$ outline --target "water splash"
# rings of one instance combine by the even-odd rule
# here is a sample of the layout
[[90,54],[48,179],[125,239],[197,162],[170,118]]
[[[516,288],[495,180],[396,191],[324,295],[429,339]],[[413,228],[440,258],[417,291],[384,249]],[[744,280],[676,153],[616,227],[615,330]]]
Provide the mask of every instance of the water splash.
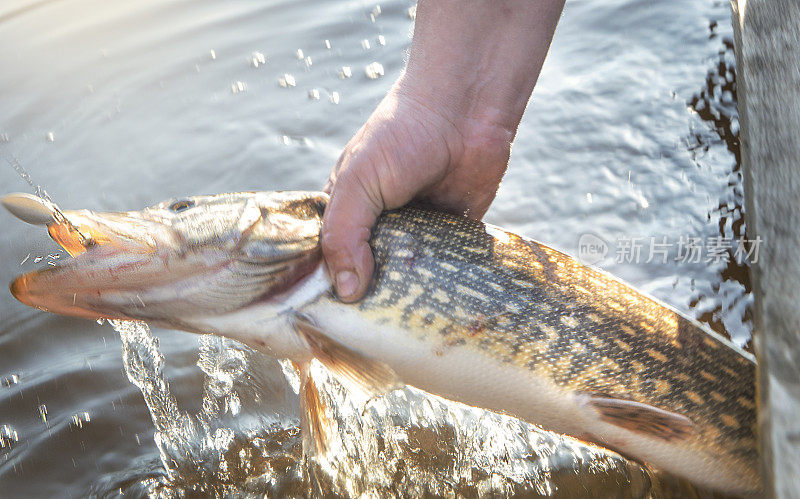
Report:
[[129,381],[140,389],[151,415],[155,428],[155,442],[158,447],[169,477],[174,478],[189,470],[181,464],[187,462],[189,457],[198,451],[192,444],[197,440],[198,430],[195,422],[186,414],[180,411],[163,373],[164,359],[158,348],[158,341],[151,333],[146,323],[110,320],[112,327],[120,334],[125,371]]
[[315,361],[310,368],[333,420],[334,438],[327,456],[303,456],[297,415],[278,415],[272,407],[276,396],[265,387],[264,371],[282,372],[292,390],[286,390],[295,405],[299,379],[290,361],[276,362],[232,340],[209,335],[200,337],[198,366],[205,375],[202,405],[197,415],[181,411],[164,376],[164,358],[146,323],[110,321],[122,338],[124,367],[130,381],[141,390],[155,426],[155,441],[167,474],[163,479],[145,478],[137,486],[146,488],[151,495],[168,497],[196,493],[222,496],[258,494],[303,496],[470,495],[522,495],[571,497],[586,494],[625,497],[644,497],[656,477],[648,470],[604,450],[508,417],[450,402],[412,388],[399,389],[385,397],[369,400],[361,393],[347,390]]
[[[260,450],[261,445],[275,452],[253,428],[269,433],[276,426],[265,419],[253,421],[241,417],[242,403],[239,393],[256,402],[261,387],[256,383],[246,390],[250,351],[247,347],[223,338],[208,336],[201,336],[198,365],[206,375],[201,410],[194,415],[180,409],[164,375],[164,359],[157,342],[146,323],[113,320],[108,321],[120,335],[122,343],[123,361],[128,379],[141,391],[155,427],[155,439],[166,474],[163,480],[148,478],[141,484],[154,495],[181,495],[188,492],[223,495],[251,490],[253,485],[277,484],[281,481],[271,473],[271,467],[263,465],[270,454]],[[292,462],[300,463],[299,442]],[[245,483],[257,477],[262,479]],[[268,491],[273,487],[261,487]]]

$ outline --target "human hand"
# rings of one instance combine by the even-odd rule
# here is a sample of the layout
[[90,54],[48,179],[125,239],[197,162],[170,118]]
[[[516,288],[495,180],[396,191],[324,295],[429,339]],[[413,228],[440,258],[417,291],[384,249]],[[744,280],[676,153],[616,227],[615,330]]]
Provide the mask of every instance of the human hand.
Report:
[[484,215],[493,199],[507,166],[512,141],[543,62],[564,0],[501,0],[495,1],[419,0],[414,37],[407,69],[364,124],[347,144],[332,172],[325,190],[331,194],[322,229],[322,247],[325,260],[339,298],[348,302],[360,300],[370,283],[374,266],[373,256],[367,241],[381,211],[400,207],[415,199],[440,209],[478,219]]
[[438,110],[417,100],[406,91],[401,80],[386,96],[364,125],[347,144],[331,174],[325,190],[332,194],[323,225],[322,245],[328,267],[340,298],[346,301],[358,299],[368,286],[374,265],[371,250],[367,242],[376,219],[382,211],[400,207],[413,200],[419,200],[433,207],[479,219],[484,215],[493,199],[507,166],[513,132],[496,125],[473,122],[457,124],[449,120],[444,110]]

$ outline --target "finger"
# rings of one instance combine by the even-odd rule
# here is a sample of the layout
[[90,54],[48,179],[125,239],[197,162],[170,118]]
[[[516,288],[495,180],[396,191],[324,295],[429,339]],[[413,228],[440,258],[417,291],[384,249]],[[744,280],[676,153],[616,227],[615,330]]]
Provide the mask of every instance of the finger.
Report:
[[357,175],[351,169],[337,177],[330,202],[325,214],[322,232],[322,244],[323,254],[337,294],[342,301],[351,302],[360,299],[366,291],[370,283],[374,267],[374,259],[368,242],[372,228],[383,208],[365,187],[363,178]]

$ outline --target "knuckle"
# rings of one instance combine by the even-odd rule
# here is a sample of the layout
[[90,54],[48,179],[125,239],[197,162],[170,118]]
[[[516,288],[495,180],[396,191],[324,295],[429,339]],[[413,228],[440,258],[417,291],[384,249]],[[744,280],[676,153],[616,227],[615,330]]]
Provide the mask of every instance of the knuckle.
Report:
[[328,259],[333,258],[338,253],[342,252],[344,249],[344,240],[343,235],[333,227],[323,228],[320,241],[323,252]]

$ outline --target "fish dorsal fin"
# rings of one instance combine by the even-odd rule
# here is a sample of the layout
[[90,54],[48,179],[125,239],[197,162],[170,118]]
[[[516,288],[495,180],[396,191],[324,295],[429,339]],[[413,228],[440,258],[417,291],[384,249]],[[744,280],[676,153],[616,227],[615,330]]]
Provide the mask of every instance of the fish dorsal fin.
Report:
[[649,404],[599,395],[589,395],[588,405],[598,412],[601,420],[627,430],[667,441],[678,440],[687,438],[694,434],[695,426],[691,419],[681,414],[655,407]]
[[384,395],[397,388],[401,388],[403,384],[393,370],[384,363],[370,359],[337,342],[326,335],[306,318],[296,313],[294,319],[294,327],[304,338],[310,347],[313,355],[317,359],[337,377],[356,385],[372,397]]

